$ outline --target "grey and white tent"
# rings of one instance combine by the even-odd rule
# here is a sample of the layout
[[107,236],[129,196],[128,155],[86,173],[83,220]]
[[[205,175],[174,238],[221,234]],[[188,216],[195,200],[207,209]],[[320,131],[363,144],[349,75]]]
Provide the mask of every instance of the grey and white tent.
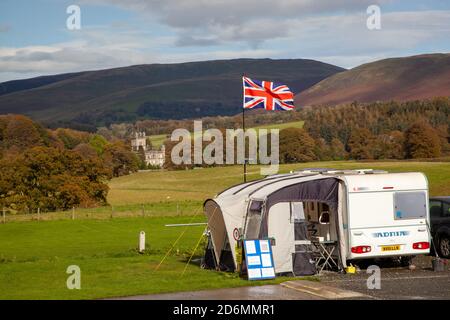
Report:
[[[344,191],[344,186],[338,177],[320,173],[303,171],[295,173],[271,176],[264,179],[245,183],[234,186],[222,192],[213,199],[206,200],[204,204],[204,212],[207,217],[211,245],[216,263],[226,269],[233,270],[237,267],[236,253],[234,249],[237,242],[237,236],[240,232],[244,239],[262,239],[269,238],[274,239],[272,248],[276,274],[291,273],[298,275],[314,273],[308,264],[313,263],[303,249],[306,238],[306,231],[305,202],[326,205],[332,220],[328,227],[332,238],[337,241],[337,252],[340,256],[343,248],[342,213],[343,204],[339,201]],[[337,256],[342,268],[345,264],[345,257]]]
[[[420,254],[429,254],[430,236],[429,232],[428,183],[425,175],[419,172],[391,173],[367,169],[342,171],[321,169],[312,169],[299,172],[273,176],[231,187],[204,203],[204,212],[207,217],[210,236],[210,257],[220,269],[233,270],[237,267],[236,253],[234,249],[238,239],[273,239],[272,249],[276,274],[291,273],[295,275],[313,274],[315,265],[310,253],[316,254],[321,245],[331,245],[335,248],[333,258],[340,269],[345,268],[347,261],[374,258],[406,258]],[[307,242],[314,239],[315,246],[309,246],[309,252]]]

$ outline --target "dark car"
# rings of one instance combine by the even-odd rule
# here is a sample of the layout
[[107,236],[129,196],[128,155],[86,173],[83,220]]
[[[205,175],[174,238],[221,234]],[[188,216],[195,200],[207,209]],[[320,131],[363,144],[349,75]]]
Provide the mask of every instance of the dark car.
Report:
[[439,255],[444,258],[450,258],[450,195],[445,197],[434,197],[430,198],[430,212],[431,228],[431,232],[436,250]]

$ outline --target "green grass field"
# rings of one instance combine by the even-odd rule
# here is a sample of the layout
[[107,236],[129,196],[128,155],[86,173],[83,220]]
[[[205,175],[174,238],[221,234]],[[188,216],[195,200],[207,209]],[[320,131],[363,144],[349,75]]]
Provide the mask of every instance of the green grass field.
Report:
[[268,124],[254,127],[252,128],[258,130],[261,129],[278,129],[280,130],[288,128],[302,128],[304,124],[304,121],[297,121],[293,122],[289,122],[277,124]]
[[[0,225],[1,252],[0,257],[0,299],[88,299],[152,293],[207,289],[272,283],[276,283],[287,279],[250,283],[234,274],[224,273],[200,269],[196,260],[204,248],[200,245],[192,263],[186,263],[203,233],[204,226],[186,227],[164,227],[168,223],[198,222],[204,220],[202,215],[196,217],[127,218],[110,220],[90,220],[30,222],[17,222]],[[67,277],[66,270],[69,265],[78,265],[81,271],[81,290],[69,290],[66,286]],[[139,254],[136,250],[140,230],[145,231],[148,245],[147,252]],[[159,268],[155,270],[178,237],[186,230],[185,233]]]
[[[110,183],[110,190],[108,198],[109,203],[116,206],[146,203],[153,204],[157,206],[163,203],[170,203],[174,204],[189,200],[192,207],[196,202],[200,206],[206,198],[212,197],[217,193],[226,188],[242,181],[242,174],[243,170],[241,166],[228,166],[226,167],[197,169],[193,170],[148,172],[142,172],[114,179]],[[330,162],[317,162],[281,165],[280,172],[286,172],[303,168],[314,167],[326,167],[340,169],[370,168],[387,170],[391,172],[416,171],[424,172],[428,177],[431,195],[441,195],[450,194],[450,162],[421,162],[407,161],[373,162],[341,161],[332,161]],[[260,178],[259,171],[260,166],[248,166],[249,180]]]
[[[182,276],[188,258],[201,238],[204,226],[171,228],[163,226],[169,223],[200,222],[205,221],[201,209],[202,202],[223,189],[242,180],[242,167],[233,166],[183,171],[142,172],[114,179],[110,183],[110,192],[108,200],[114,207],[126,211],[138,210],[143,202],[149,213],[144,217],[108,218],[109,208],[100,208],[93,210],[98,216],[87,215],[75,220],[60,220],[21,222],[9,222],[0,226],[0,299],[86,299],[143,294],[277,283],[288,279],[280,277],[273,281],[250,282],[231,274],[200,269],[196,262],[203,249],[201,244],[194,255],[194,262],[187,265],[186,274]],[[431,195],[450,195],[450,162],[361,162],[347,161],[294,164],[281,166],[280,171],[285,172],[306,167],[361,168],[385,169],[393,172],[410,171],[423,171],[429,179]],[[78,265],[81,269],[81,290],[67,290],[66,285],[66,270],[69,265]],[[142,230],[146,231],[149,248],[145,254],[137,254],[138,233]],[[249,179],[259,178],[259,166],[249,166]],[[183,232],[181,237],[157,272],[155,268]]]
[[[287,128],[293,127],[294,128],[302,128],[304,124],[304,121],[296,121],[294,122],[290,122],[278,124],[270,124],[253,127],[257,132],[261,129],[277,129],[281,130]],[[157,148],[161,147],[161,146],[168,136],[167,134],[159,134],[157,135],[153,135],[149,136],[149,138],[151,142],[153,147]]]
[[151,142],[153,147],[155,148],[159,148],[167,138],[167,134],[160,134],[156,135],[153,135],[149,136],[149,138]]

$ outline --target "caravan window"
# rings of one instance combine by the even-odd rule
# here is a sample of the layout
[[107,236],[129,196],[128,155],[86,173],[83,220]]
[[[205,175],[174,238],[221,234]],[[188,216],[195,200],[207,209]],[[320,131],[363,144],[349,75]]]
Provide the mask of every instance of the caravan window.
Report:
[[261,201],[252,201],[249,208],[247,216],[246,234],[246,238],[249,239],[258,239],[259,235],[262,217],[262,206],[263,202]]
[[425,192],[395,192],[394,195],[394,215],[396,220],[407,219],[411,219],[424,218],[427,216],[426,207],[426,196]]

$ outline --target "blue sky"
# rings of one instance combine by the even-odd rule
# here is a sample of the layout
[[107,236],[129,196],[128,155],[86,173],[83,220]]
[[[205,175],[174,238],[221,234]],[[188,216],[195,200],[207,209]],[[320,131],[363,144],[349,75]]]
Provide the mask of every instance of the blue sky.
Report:
[[[450,52],[450,1],[438,0],[425,1],[365,0],[275,0],[93,0],[68,1],[58,0],[1,0],[0,5],[0,82],[42,75],[125,66],[146,63],[166,63],[247,57],[254,58],[310,58],[349,68],[368,62],[384,58],[436,52]],[[74,4],[81,8],[81,29],[72,31],[66,28],[67,13],[65,8]],[[366,25],[368,5],[377,4],[381,10],[381,30],[369,30]]]

